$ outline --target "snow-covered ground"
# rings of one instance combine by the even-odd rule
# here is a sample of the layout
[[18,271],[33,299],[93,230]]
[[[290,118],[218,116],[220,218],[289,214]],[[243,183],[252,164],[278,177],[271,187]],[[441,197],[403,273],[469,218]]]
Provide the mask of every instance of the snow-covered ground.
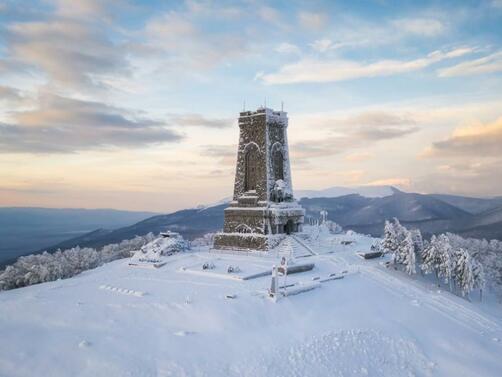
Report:
[[[300,281],[311,282],[313,277],[345,273],[343,279],[322,283],[320,288],[272,302],[265,294],[271,282],[269,276],[249,280],[229,279],[226,270],[229,265],[238,266],[242,276],[268,270],[285,249],[292,248],[296,255],[311,255],[296,239],[266,257],[208,253],[207,249],[170,256],[165,267],[147,269],[128,266],[128,260],[118,260],[70,279],[42,284],[0,293],[0,376],[317,376],[500,376],[502,372],[502,310],[494,304],[469,302],[421,281],[381,266],[382,259],[362,260],[354,252],[368,250],[374,239],[358,235],[323,235],[307,245],[316,255],[296,259],[297,263],[315,262],[313,271],[288,276],[287,284]],[[205,273],[201,266],[206,262],[216,266]],[[342,246],[341,240],[355,240],[354,244]]]

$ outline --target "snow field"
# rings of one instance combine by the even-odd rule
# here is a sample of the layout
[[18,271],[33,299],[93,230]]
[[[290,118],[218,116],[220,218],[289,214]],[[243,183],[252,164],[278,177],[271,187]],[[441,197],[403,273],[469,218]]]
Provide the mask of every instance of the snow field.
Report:
[[[32,376],[35,369],[38,375],[65,376],[326,376],[499,376],[502,369],[502,343],[493,339],[502,339],[500,309],[470,303],[447,292],[439,293],[420,281],[411,279],[403,273],[387,269],[377,260],[364,261],[354,252],[368,250],[374,240],[360,235],[322,235],[308,245],[319,254],[299,260],[316,263],[315,270],[287,277],[287,283],[312,281],[313,277],[348,271],[344,279],[322,283],[320,288],[272,302],[265,293],[270,284],[270,276],[245,281],[221,279],[206,275],[183,272],[181,268],[220,258],[222,266],[237,264],[244,272],[256,265],[271,266],[278,259],[249,256],[217,255],[206,252],[179,254],[168,258],[170,262],[160,269],[131,268],[125,260],[116,261],[72,278],[0,293],[0,377]],[[119,290],[148,293],[139,299]],[[342,246],[341,241],[352,238],[357,243]]]

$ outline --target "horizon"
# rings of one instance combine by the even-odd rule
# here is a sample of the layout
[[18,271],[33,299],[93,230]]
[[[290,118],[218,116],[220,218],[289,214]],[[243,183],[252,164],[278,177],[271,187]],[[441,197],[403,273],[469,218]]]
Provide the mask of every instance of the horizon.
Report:
[[[176,212],[182,210],[203,207],[210,207],[222,204],[227,204],[231,199],[231,194],[225,197],[210,203],[198,203],[188,207],[181,207],[166,211],[153,211],[145,209],[132,210],[123,208],[103,207],[52,207],[30,206],[6,206],[0,205],[0,209],[11,208],[15,209],[19,208],[28,209],[43,209],[66,210],[102,210],[140,212],[152,213],[156,215]],[[332,189],[347,189],[347,190],[370,187],[379,188],[387,187],[391,189],[393,188],[408,194],[433,195],[449,195],[477,199],[497,199],[502,197],[502,195],[488,196],[470,196],[447,194],[437,192],[427,193],[423,193],[410,191],[406,191],[396,186],[334,186],[318,189],[305,189],[301,188],[294,191],[311,192],[320,192]],[[338,195],[332,197],[337,197],[356,194],[363,196],[366,196],[356,192]],[[307,196],[302,196],[300,197],[296,197],[297,199],[308,198]],[[386,196],[394,195],[393,194],[385,195]]]
[[165,213],[215,202],[232,194],[238,138],[237,117],[244,105],[247,110],[265,105],[288,112],[293,188],[305,190],[361,186],[395,186],[406,192],[447,194],[483,198],[502,196],[502,129],[502,0],[458,3],[454,1],[388,4],[384,2],[241,2],[184,1],[179,3],[84,0],[70,3],[60,0],[6,1],[0,5],[0,207],[111,209]]

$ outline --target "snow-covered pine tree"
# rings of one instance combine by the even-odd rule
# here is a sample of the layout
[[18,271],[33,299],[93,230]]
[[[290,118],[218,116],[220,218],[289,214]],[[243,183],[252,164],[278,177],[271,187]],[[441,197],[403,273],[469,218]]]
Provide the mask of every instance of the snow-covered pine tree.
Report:
[[398,247],[398,241],[395,228],[393,223],[390,221],[386,220],[385,223],[384,232],[384,236],[381,243],[381,246],[384,251],[385,252],[394,254]]
[[438,267],[439,263],[438,242],[437,236],[433,235],[430,241],[426,247],[422,250],[421,255],[422,262],[420,266],[421,269],[424,273],[429,274],[434,272],[437,276]]
[[472,260],[468,252],[464,249],[460,248],[460,249],[455,250],[455,263],[454,274],[456,283],[464,297],[469,295],[469,294],[473,289],[475,284],[473,270],[473,265]]
[[473,288],[478,289],[479,289],[480,295],[480,300],[482,300],[483,290],[486,284],[484,270],[482,265],[478,260],[471,256],[472,260],[472,270],[474,282]]
[[449,240],[447,236],[442,234],[437,237],[437,241],[438,259],[439,263],[437,267],[437,273],[438,277],[442,279],[446,283],[450,283],[450,288],[451,288],[454,265],[454,261],[452,255],[452,249]]
[[420,255],[421,255],[421,253],[424,248],[424,243],[422,235],[419,229],[413,229],[409,232],[411,232],[412,237],[415,248],[415,252]]
[[413,241],[411,232],[407,232],[405,239],[401,243],[399,248],[399,252],[400,258],[405,267],[405,270],[409,275],[416,274],[416,262],[415,249],[415,245]]

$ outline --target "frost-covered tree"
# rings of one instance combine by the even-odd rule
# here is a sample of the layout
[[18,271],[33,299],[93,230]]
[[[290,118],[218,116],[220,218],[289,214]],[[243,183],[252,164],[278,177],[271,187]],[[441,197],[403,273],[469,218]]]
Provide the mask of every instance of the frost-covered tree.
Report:
[[326,220],[325,225],[331,234],[339,234],[343,232],[343,227],[338,224],[337,223],[330,220]]
[[463,296],[467,296],[473,289],[475,285],[472,260],[468,252],[464,249],[460,248],[460,249],[455,250],[455,262],[454,273],[455,281],[457,286],[460,290]]
[[481,263],[474,258],[472,258],[472,270],[474,282],[473,288],[478,289],[479,289],[480,295],[480,299],[482,299],[482,293],[486,283],[485,280],[485,276],[483,267]]
[[399,247],[399,254],[402,261],[401,263],[405,266],[405,271],[410,275],[416,274],[416,262],[415,245],[413,241],[411,232],[408,232],[405,238]]
[[438,262],[437,269],[437,276],[441,279],[446,283],[452,284],[453,271],[454,267],[454,261],[452,255],[452,248],[450,244],[449,240],[447,236],[441,233],[437,239]]
[[69,249],[63,251],[59,250],[53,253],[44,253],[25,256],[20,257],[14,264],[6,267],[4,271],[0,271],[0,290],[11,289],[44,282],[71,277],[78,274],[83,271],[97,267],[100,265],[114,260],[131,256],[131,251],[137,250],[147,243],[154,239],[153,233],[147,235],[142,237],[138,236],[130,240],[125,240],[117,244],[112,244],[105,246],[99,251],[92,248],[83,248],[77,247]]
[[200,237],[193,239],[195,240],[190,241],[190,247],[193,248],[197,248],[207,246],[212,246],[214,242],[214,237],[216,233],[207,233]]
[[403,264],[406,272],[411,275],[416,273],[416,250],[415,243],[413,239],[413,234],[406,227],[402,226],[396,218],[391,222],[386,220],[384,231],[384,237],[380,246],[387,252],[392,254],[392,258],[393,264]]
[[[408,234],[408,230],[402,226],[397,218],[395,218],[391,221],[386,221],[384,229],[384,236],[381,244],[382,248],[385,252],[393,254],[393,257],[397,253],[400,245],[404,240]],[[400,263],[398,260],[401,258],[397,257],[397,261],[395,262]]]
[[464,238],[452,233],[445,234],[449,238],[451,245],[455,248],[463,248],[468,251],[470,255],[475,262],[476,267],[476,271],[480,271],[475,279],[477,282],[475,288],[481,290],[485,287],[492,291],[502,300],[502,242],[498,240],[493,240],[489,241],[471,238]]
[[398,246],[398,240],[394,225],[391,221],[386,220],[384,230],[384,236],[382,240],[381,245],[382,249],[386,252],[394,253],[397,250]]
[[424,248],[424,243],[422,235],[419,229],[414,229],[410,230],[411,234],[415,249],[415,252],[419,255],[421,255],[421,253]]
[[427,274],[433,273],[437,273],[437,267],[439,263],[438,251],[437,247],[438,243],[437,239],[435,235],[433,235],[430,241],[424,249],[422,250],[421,255],[422,262],[420,267],[423,272]]

